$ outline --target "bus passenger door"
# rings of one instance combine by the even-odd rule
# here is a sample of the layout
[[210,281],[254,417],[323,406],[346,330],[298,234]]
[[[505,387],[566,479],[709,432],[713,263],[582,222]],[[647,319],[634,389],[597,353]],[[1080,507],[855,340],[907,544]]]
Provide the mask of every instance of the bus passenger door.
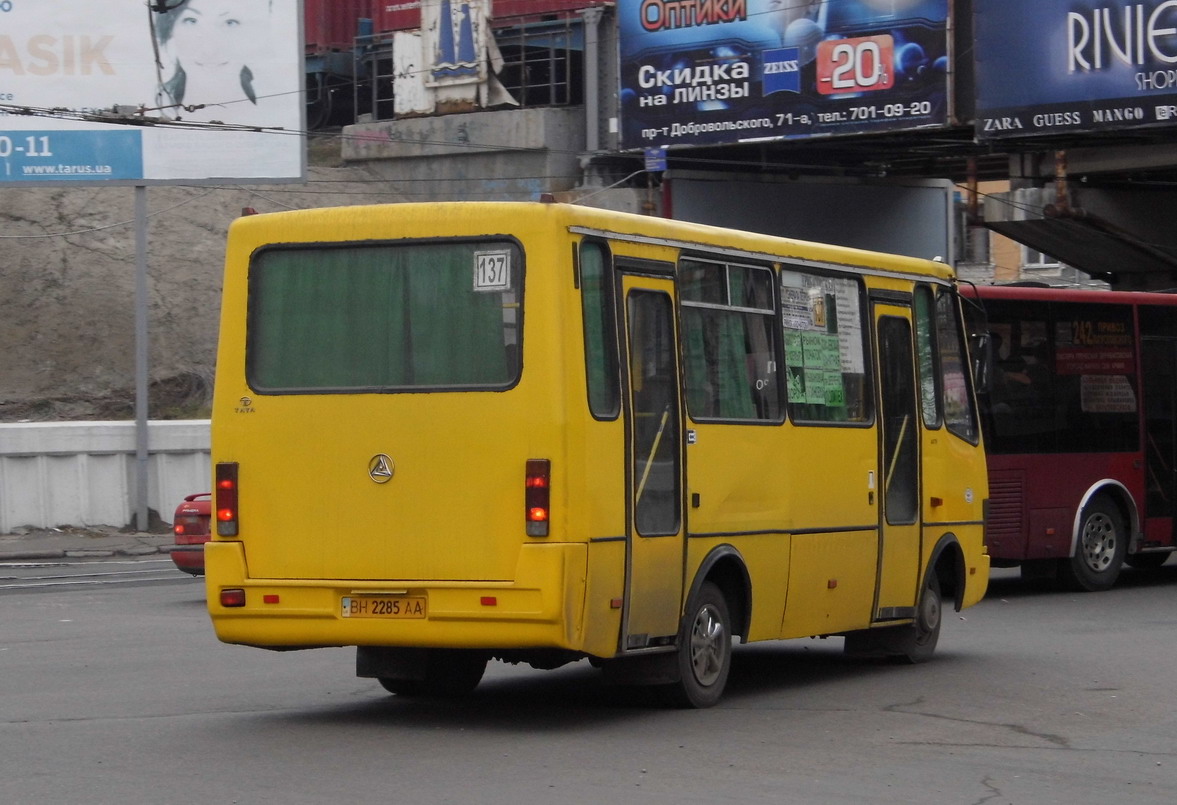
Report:
[[1145,537],[1148,544],[1172,545],[1177,537],[1177,465],[1177,338],[1145,338],[1141,340],[1144,424],[1146,481],[1145,510]]
[[658,639],[677,634],[682,604],[684,541],[680,389],[673,300],[674,287],[672,280],[622,275],[628,388],[625,408],[628,434],[627,473],[628,477],[627,562],[623,649],[636,649],[659,644]]
[[878,578],[873,619],[877,621],[913,617],[919,585],[921,554],[921,530],[919,520],[919,435],[920,421],[917,408],[911,313],[908,307],[877,302],[874,306],[879,384],[879,457],[880,537]]

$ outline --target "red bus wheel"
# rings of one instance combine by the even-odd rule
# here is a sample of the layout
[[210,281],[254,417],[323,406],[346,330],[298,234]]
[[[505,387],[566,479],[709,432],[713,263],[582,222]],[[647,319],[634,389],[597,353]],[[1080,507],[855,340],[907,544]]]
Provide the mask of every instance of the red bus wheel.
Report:
[[1100,495],[1091,499],[1082,511],[1078,535],[1073,555],[1068,559],[1060,560],[1060,576],[1071,588],[1082,591],[1102,591],[1111,588],[1120,574],[1126,553],[1127,535],[1122,515],[1118,508],[1108,497]]

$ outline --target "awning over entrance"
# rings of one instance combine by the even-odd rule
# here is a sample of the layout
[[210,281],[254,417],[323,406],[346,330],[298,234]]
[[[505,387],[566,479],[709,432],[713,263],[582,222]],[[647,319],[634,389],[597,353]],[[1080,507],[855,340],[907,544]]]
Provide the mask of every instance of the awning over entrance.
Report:
[[1177,209],[1177,190],[1148,188],[1126,190],[1086,187],[1069,181],[1060,195],[1054,183],[1040,188],[1024,188],[987,196],[984,203],[984,225],[990,229],[1123,290],[1171,290],[1177,288],[1177,229],[1173,220],[1173,211]]

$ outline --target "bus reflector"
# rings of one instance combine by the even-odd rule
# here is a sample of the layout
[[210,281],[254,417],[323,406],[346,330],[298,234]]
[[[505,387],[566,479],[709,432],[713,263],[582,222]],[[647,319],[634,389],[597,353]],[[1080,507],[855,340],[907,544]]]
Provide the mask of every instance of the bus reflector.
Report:
[[543,537],[548,536],[550,515],[550,459],[527,459],[526,464],[525,489],[525,504],[526,532],[528,536]]
[[215,474],[215,518],[217,522],[217,535],[222,536],[237,536],[239,528],[238,493],[238,464],[234,462],[221,462],[216,465]]

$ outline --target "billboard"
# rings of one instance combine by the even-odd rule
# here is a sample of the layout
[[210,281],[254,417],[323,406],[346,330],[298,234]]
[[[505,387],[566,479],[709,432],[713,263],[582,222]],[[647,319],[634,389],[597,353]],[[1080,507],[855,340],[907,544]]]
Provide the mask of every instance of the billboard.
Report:
[[621,89],[622,148],[629,149],[858,134],[948,125],[948,0],[618,0]]
[[974,0],[976,87],[976,136],[981,140],[1165,126],[1177,124],[1177,0],[1144,0],[1137,2],[1106,0]]
[[305,175],[303,71],[299,0],[1,0],[0,5],[0,183],[43,184],[106,182],[141,185],[210,180],[301,180]]

